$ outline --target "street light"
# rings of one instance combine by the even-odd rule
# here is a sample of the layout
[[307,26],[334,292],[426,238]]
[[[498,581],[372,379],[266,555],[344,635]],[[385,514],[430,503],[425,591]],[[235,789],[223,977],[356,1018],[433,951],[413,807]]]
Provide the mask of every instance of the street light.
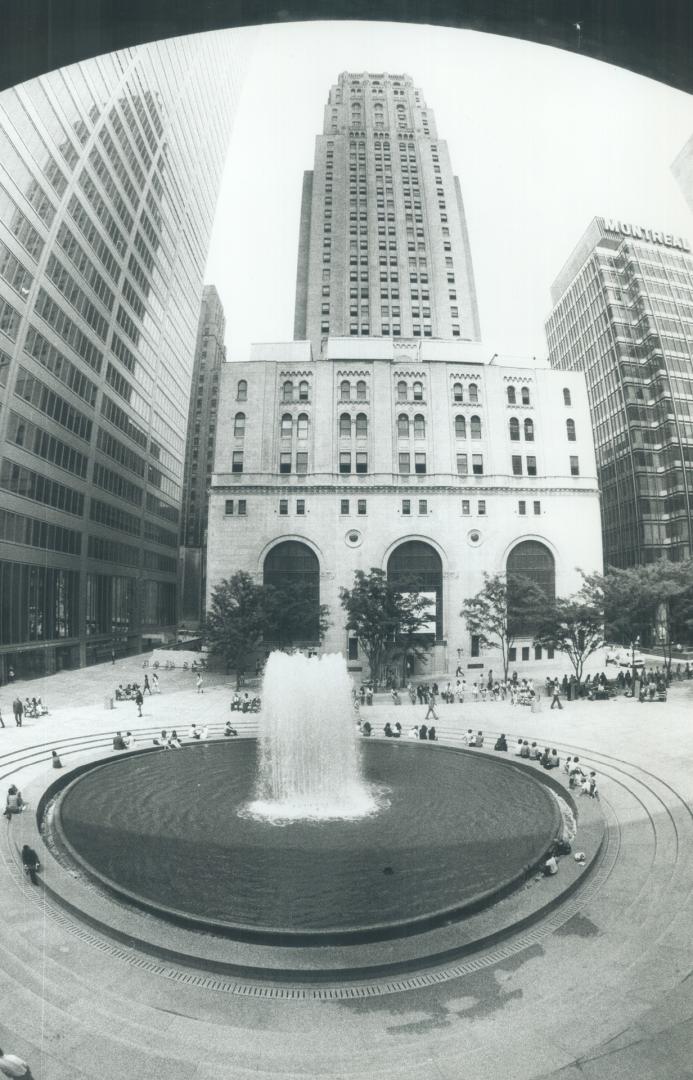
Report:
[[632,680],[633,696],[635,700],[635,653],[636,647],[638,647],[640,643],[640,637],[639,635],[631,642],[632,662]]

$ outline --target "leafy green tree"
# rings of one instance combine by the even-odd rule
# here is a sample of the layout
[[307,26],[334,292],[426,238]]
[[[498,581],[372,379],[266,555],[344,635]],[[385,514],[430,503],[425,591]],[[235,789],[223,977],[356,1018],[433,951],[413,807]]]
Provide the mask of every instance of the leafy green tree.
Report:
[[603,592],[597,582],[591,583],[585,580],[582,589],[572,597],[558,598],[547,604],[535,630],[534,644],[552,648],[567,655],[575,671],[578,683],[581,683],[585,663],[589,657],[604,644],[604,613]]
[[329,625],[327,605],[319,605],[316,593],[306,589],[304,585],[299,583],[287,583],[280,585],[264,585],[265,624],[265,639],[280,648],[285,648],[295,643],[318,644],[322,641]]
[[461,613],[465,620],[470,634],[478,636],[480,645],[485,648],[499,648],[501,652],[504,680],[508,678],[509,653],[517,638],[534,628],[541,616],[543,607],[547,602],[545,594],[531,579],[518,575],[507,577],[500,573],[492,575],[484,572],[484,584],[477,594],[465,600]]
[[376,689],[379,684],[385,662],[397,655],[410,656],[415,647],[414,638],[430,620],[429,602],[414,591],[407,590],[400,584],[396,585],[388,581],[385,571],[374,567],[367,574],[363,571],[355,571],[353,589],[340,588],[340,601],[347,615],[346,628],[356,635],[368,660],[371,678]]
[[266,625],[264,588],[255,582],[247,572],[239,571],[230,578],[222,580],[213,590],[210,607],[206,618],[204,632],[211,653],[224,660],[227,670],[235,670],[239,686],[250,657],[262,642]]

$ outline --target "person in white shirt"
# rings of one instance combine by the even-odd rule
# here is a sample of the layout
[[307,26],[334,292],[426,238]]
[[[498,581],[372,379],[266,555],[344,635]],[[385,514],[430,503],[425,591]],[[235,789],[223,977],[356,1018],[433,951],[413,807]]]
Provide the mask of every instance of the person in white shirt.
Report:
[[209,733],[208,726],[203,726],[200,732],[198,737],[202,740],[207,740]]
[[3,1076],[10,1077],[22,1077],[26,1080],[32,1080],[32,1075],[28,1064],[22,1059],[16,1055],[10,1054],[6,1054],[0,1048],[0,1072]]
[[189,733],[189,738],[199,740],[201,736],[200,732],[197,728],[196,724],[192,723]]
[[123,742],[126,748],[130,748],[136,741],[134,736],[128,731],[123,738]]

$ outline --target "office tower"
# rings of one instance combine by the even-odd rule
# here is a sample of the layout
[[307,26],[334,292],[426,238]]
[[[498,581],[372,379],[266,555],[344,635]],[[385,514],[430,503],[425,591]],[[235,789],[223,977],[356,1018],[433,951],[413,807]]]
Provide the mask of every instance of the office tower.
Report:
[[653,561],[662,556],[678,561],[691,555],[691,510],[693,498],[693,261],[687,239],[622,221],[594,218],[552,287],[553,310],[546,324],[551,366],[562,371],[585,371],[602,499],[602,521],[605,564],[621,567]]
[[181,620],[188,625],[199,624],[203,616],[206,542],[208,503],[207,499],[213,464],[220,372],[226,353],[224,342],[225,328],[225,315],[216,289],[213,285],[204,287],[198,328],[191,388],[185,460],[182,536]]
[[294,334],[296,340],[310,339],[316,357],[328,336],[384,336],[479,340],[479,325],[469,242],[459,182],[453,173],[446,142],[438,138],[434,116],[408,75],[342,73],[330,92],[325,110],[323,133],[317,136],[313,171],[305,173],[301,209]]
[[673,162],[671,168],[689,208],[693,214],[693,135],[691,135]]
[[230,33],[169,40],[108,55],[43,76],[0,95],[0,381],[5,402],[0,415],[0,676],[12,665],[18,675],[51,671],[133,651],[175,628],[177,570],[185,440],[191,375],[207,249],[241,73],[241,61]]
[[[598,486],[584,375],[489,363],[488,351],[475,342],[350,337],[329,339],[321,358],[312,358],[310,341],[254,346],[249,361],[222,366],[215,466],[210,493],[207,592],[240,569],[271,585],[300,584],[303,594],[328,606],[330,624],[322,649],[344,652],[356,679],[367,677],[367,666],[357,641],[347,632],[338,589],[353,586],[354,571],[380,567],[393,579],[430,594],[434,610],[430,631],[418,640],[429,656],[417,673],[427,677],[463,666],[471,680],[483,668],[498,671],[499,656],[470,635],[460,613],[464,599],[482,588],[484,571],[518,573],[532,578],[551,594],[569,595],[581,586],[578,568],[602,569]],[[539,658],[527,626],[510,659],[519,663]],[[314,623],[307,621],[295,644],[316,647]]]

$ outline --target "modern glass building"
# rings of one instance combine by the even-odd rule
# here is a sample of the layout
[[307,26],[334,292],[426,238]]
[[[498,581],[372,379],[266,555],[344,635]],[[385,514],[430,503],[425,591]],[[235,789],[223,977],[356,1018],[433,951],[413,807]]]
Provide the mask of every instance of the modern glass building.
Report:
[[224,33],[169,40],[102,57],[42,76],[0,95],[0,547],[0,678],[12,667],[18,675],[48,672],[138,650],[143,642],[175,627],[176,589],[186,427],[204,268],[242,68],[235,34]]
[[[182,529],[180,618],[188,626],[198,626],[204,614],[206,545],[209,488],[212,474],[221,365],[226,360],[224,311],[215,286],[204,286],[197,336],[190,400],[186,446]],[[242,429],[245,418],[239,415],[235,423]]]
[[314,169],[304,174],[299,243],[294,339],[309,339],[317,357],[328,336],[383,336],[479,340],[479,323],[469,240],[459,180],[453,173],[446,141],[438,137],[434,115],[409,75],[381,73],[342,73],[330,92],[325,109],[323,131],[316,139]]
[[687,239],[624,222],[595,218],[551,288],[554,308],[546,324],[550,362],[555,369],[585,372],[593,427],[601,497],[605,565],[623,567],[649,562],[663,556],[675,561],[691,556],[691,512],[693,505],[693,258]]

